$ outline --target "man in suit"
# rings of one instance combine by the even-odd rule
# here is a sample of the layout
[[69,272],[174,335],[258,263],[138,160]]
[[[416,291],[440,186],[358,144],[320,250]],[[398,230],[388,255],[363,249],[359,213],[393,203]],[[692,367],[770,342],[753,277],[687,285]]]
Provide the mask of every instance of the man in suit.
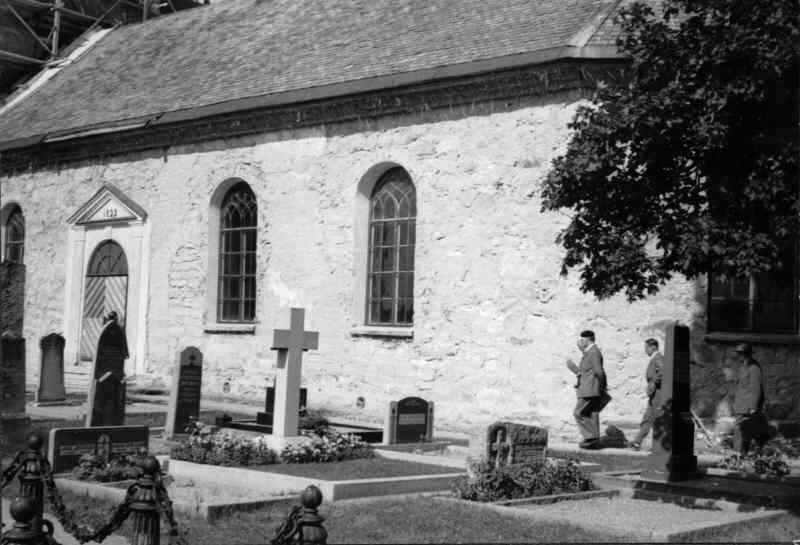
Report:
[[641,447],[641,443],[650,432],[653,426],[655,420],[656,412],[661,406],[662,402],[661,395],[661,389],[662,371],[664,363],[663,355],[659,351],[659,345],[656,339],[650,338],[645,341],[645,352],[650,358],[646,371],[646,375],[648,403],[640,425],[640,429],[636,437],[629,445],[631,449],[638,451]]
[[736,424],[734,435],[734,450],[742,454],[746,454],[750,447],[751,441],[755,441],[760,447],[769,439],[769,425],[763,412],[764,400],[764,391],[762,371],[760,365],[752,356],[752,349],[749,343],[741,343],[734,349],[741,365],[736,386],[734,402],[733,406]]
[[607,387],[602,355],[598,347],[594,344],[595,336],[592,331],[586,330],[581,333],[577,345],[583,354],[579,367],[571,359],[567,359],[567,366],[577,377],[578,381],[576,385],[577,395],[577,402],[573,413],[579,429],[583,437],[583,441],[579,444],[580,448],[593,449],[598,448],[600,436],[599,414],[604,406],[604,399]]

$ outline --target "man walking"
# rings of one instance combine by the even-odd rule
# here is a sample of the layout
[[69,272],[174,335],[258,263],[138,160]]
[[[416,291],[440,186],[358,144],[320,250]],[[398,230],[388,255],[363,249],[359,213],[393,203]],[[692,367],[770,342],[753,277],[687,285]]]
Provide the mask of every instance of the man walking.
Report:
[[662,370],[664,362],[663,356],[659,351],[659,345],[656,339],[650,338],[645,341],[644,351],[650,358],[646,372],[648,404],[644,414],[640,425],[640,429],[635,439],[629,444],[630,448],[637,451],[641,449],[641,444],[644,439],[650,432],[653,426],[655,420],[656,412],[661,406],[662,402],[661,393]]
[[577,395],[577,402],[573,413],[579,429],[583,437],[583,441],[579,444],[580,448],[589,449],[598,448],[600,435],[599,414],[604,406],[607,386],[602,355],[599,349],[595,344],[595,336],[592,331],[586,330],[581,333],[577,345],[583,354],[579,367],[571,359],[567,359],[567,366],[577,377],[578,381],[576,385]]
[[763,412],[764,400],[763,375],[760,365],[752,356],[752,349],[749,343],[740,343],[734,350],[738,356],[740,365],[739,374],[736,386],[734,402],[734,412],[736,423],[734,434],[734,450],[742,454],[746,454],[750,447],[750,443],[754,440],[759,446],[763,446],[769,436],[768,423]]

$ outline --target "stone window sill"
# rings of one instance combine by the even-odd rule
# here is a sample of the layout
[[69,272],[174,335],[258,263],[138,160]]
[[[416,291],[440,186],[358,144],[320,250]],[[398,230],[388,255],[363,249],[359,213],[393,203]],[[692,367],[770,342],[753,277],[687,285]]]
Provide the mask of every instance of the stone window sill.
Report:
[[256,324],[252,323],[212,323],[204,325],[204,332],[212,334],[254,334],[255,332]]
[[713,332],[705,335],[704,340],[707,341],[732,342],[747,342],[759,344],[775,344],[800,345],[800,335],[794,334],[778,334],[756,333],[735,333]]
[[350,332],[351,336],[385,337],[398,338],[413,338],[413,327],[381,326],[362,325],[351,328]]

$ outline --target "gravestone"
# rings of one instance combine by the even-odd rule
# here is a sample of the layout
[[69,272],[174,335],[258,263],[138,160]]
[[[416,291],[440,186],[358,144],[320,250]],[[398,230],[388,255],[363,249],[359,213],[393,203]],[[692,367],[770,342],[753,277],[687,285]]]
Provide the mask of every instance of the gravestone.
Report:
[[2,261],[0,265],[0,332],[10,331],[17,332],[23,332],[25,275],[25,264],[9,261]]
[[6,414],[11,413],[24,413],[26,400],[25,395],[25,340],[16,333],[8,330],[0,334],[0,413]]
[[54,473],[68,471],[79,464],[81,455],[89,454],[97,455],[106,461],[123,454],[130,455],[137,455],[149,449],[149,428],[145,426],[115,426],[109,427],[75,428],[55,428],[50,431],[48,450],[48,458]]
[[279,437],[293,437],[298,435],[298,429],[300,401],[299,397],[301,376],[302,356],[303,351],[318,348],[318,332],[304,331],[305,310],[300,308],[291,308],[290,330],[275,330],[271,349],[278,351],[276,367],[275,408],[272,435]]
[[175,433],[182,434],[192,419],[199,420],[201,393],[203,362],[203,353],[197,348],[192,346],[186,348],[177,355],[178,360],[173,379],[165,427],[165,437],[172,437]]
[[391,401],[389,407],[389,414],[387,415],[384,432],[384,440],[387,444],[404,443],[431,442],[433,437],[433,419],[434,403],[418,397],[407,397],[397,401]]
[[[274,419],[275,395],[275,390],[274,385],[266,388],[265,411],[263,412],[257,412],[256,419],[258,425],[272,426]],[[298,416],[304,416],[304,411],[307,407],[307,388],[300,388],[299,393],[299,407]]]
[[498,466],[526,463],[544,462],[546,458],[546,451],[548,444],[548,430],[545,428],[517,423],[500,421],[493,424],[487,428],[486,441],[486,459]]
[[86,426],[119,426],[124,424],[125,414],[125,402],[124,361],[128,356],[127,344],[124,332],[117,322],[116,313],[111,312],[101,332],[98,340],[93,372],[87,404]]
[[642,472],[643,478],[665,482],[690,479],[698,477],[697,459],[694,453],[694,425],[690,410],[690,329],[675,322],[667,326],[661,392],[662,406],[656,410],[656,416],[653,428],[653,445]]
[[36,394],[37,405],[56,404],[66,401],[66,395],[64,377],[64,354],[65,338],[56,333],[52,333],[40,339],[41,357],[41,362],[39,378],[39,384]]

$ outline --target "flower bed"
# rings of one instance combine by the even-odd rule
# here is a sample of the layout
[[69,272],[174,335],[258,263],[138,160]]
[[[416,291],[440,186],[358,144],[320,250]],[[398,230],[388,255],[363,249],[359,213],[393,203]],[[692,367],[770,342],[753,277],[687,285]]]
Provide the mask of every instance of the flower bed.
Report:
[[472,501],[485,502],[492,502],[530,497],[547,496],[565,493],[589,491],[594,489],[592,482],[584,474],[575,460],[558,461],[550,460],[543,462],[510,465],[497,468],[484,459],[470,464],[468,475],[457,478],[453,481],[451,489],[455,497]]
[[309,439],[305,442],[287,445],[279,455],[268,446],[263,436],[250,437],[225,430],[212,434],[202,435],[198,433],[190,435],[187,439],[172,448],[170,454],[172,459],[212,465],[243,467],[244,466],[260,466],[279,463],[304,463],[331,462],[375,457],[371,446],[355,436],[342,434],[326,428],[321,428],[313,431],[305,430],[301,433]]
[[87,455],[82,456],[78,465],[72,471],[72,476],[77,479],[82,481],[105,482],[130,481],[139,478],[142,473],[142,469],[136,464],[137,460],[135,457],[126,455],[119,456],[107,462],[95,455]]

